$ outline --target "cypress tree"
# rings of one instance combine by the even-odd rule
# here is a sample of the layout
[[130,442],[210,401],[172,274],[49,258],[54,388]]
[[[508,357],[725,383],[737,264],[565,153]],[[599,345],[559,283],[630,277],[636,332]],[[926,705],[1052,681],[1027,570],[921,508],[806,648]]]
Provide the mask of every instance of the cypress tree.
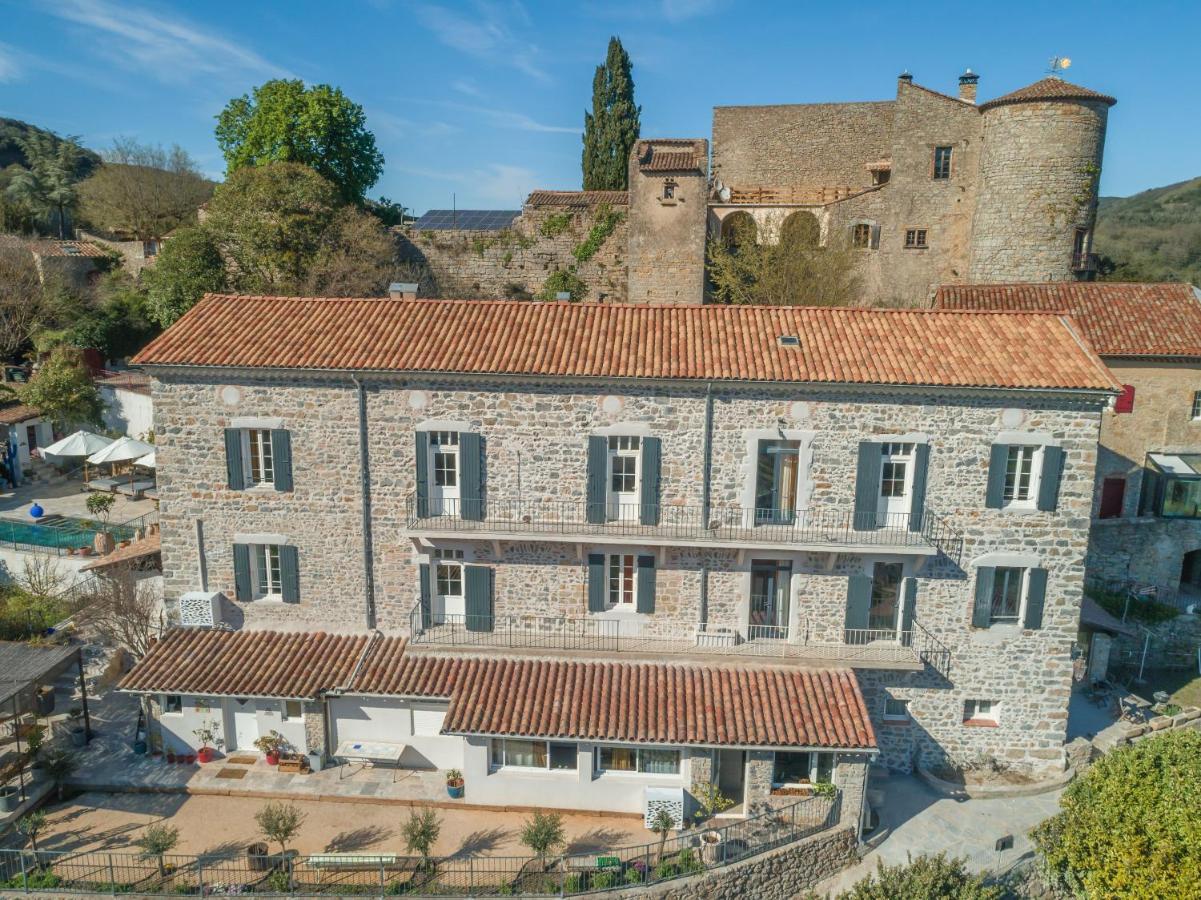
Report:
[[609,42],[606,62],[596,69],[593,85],[592,113],[586,112],[582,156],[583,188],[587,190],[625,190],[628,186],[627,157],[640,132],[640,107],[635,105],[631,62],[618,37],[612,37]]

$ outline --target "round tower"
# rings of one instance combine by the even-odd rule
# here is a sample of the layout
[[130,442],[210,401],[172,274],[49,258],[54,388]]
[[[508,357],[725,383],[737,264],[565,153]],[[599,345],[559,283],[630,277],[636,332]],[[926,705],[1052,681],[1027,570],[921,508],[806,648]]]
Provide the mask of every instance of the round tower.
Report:
[[1116,99],[1051,77],[981,105],[983,125],[977,199],[973,223],[969,279],[976,282],[1055,281],[1090,278],[1095,270],[1091,249],[1108,109]]

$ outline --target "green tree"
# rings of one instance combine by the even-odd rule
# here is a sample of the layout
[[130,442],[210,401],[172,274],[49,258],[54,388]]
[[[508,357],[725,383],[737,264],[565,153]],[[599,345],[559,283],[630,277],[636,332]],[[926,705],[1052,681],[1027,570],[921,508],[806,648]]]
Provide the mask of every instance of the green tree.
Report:
[[147,316],[163,328],[169,326],[195,304],[204,293],[220,291],[227,289],[226,267],[216,240],[208,230],[202,227],[189,227],[179,231],[164,245],[154,265],[143,273],[147,298]]
[[216,136],[231,175],[241,168],[273,162],[291,162],[306,165],[335,185],[345,200],[361,203],[367,189],[376,183],[382,171],[384,161],[376,146],[373,134],[368,130],[362,107],[349,100],[340,89],[323,84],[306,88],[301,80],[271,80],[254,89],[253,95],[232,99],[217,117]]
[[164,856],[175,848],[179,839],[179,832],[178,828],[160,823],[154,823],[147,827],[142,836],[133,842],[135,846],[141,848],[143,858],[156,860],[160,878],[166,877]]
[[640,107],[635,104],[631,62],[618,37],[611,37],[605,63],[597,67],[593,84],[592,113],[585,112],[582,161],[583,185],[584,190],[625,190],[628,186],[628,156],[640,133]]
[[64,749],[56,749],[45,755],[43,762],[43,768],[56,787],[58,801],[63,801],[66,782],[79,767],[79,759],[77,755]]
[[16,825],[16,830],[30,841],[31,847],[35,854],[38,852],[37,838],[47,828],[47,814],[41,810],[37,810],[28,813],[19,820]]
[[[985,885],[982,876],[972,876],[966,870],[964,860],[947,857],[941,853],[933,856],[921,856],[902,865],[888,866],[878,859],[876,873],[860,881],[849,890],[838,895],[837,900],[999,900],[1004,894],[1000,888]],[[818,900],[817,895],[809,892],[803,900]]]
[[102,401],[78,350],[67,347],[59,347],[54,350],[28,383],[16,388],[16,393],[21,401],[37,409],[40,414],[64,430],[69,430],[72,425],[98,425],[101,421]]
[[143,240],[161,237],[181,226],[196,222],[197,208],[211,197],[214,185],[201,175],[195,163],[185,151],[177,145],[168,150],[159,146],[145,145],[128,138],[118,138],[110,150],[104,153],[104,164],[79,186],[81,218],[103,232]]
[[409,817],[401,829],[407,851],[419,853],[422,858],[422,867],[428,871],[431,867],[431,853],[440,835],[441,823],[432,809],[426,809],[422,812],[410,811]]
[[557,813],[545,813],[540,810],[535,810],[529,819],[524,822],[520,834],[520,841],[540,858],[544,858],[551,850],[565,843],[565,831],[562,815]]
[[287,854],[287,845],[299,832],[306,817],[293,803],[268,802],[255,815],[255,819],[264,837],[280,845],[282,854]]
[[1069,785],[1060,799],[1061,812],[1038,826],[1032,834],[1048,878],[1057,888],[1079,896],[1115,898],[1173,898],[1198,897],[1197,886],[1201,884],[1201,787],[1201,733],[1185,729],[1149,739],[1107,754]]
[[78,201],[77,181],[85,153],[75,138],[60,139],[45,132],[31,132],[18,140],[29,167],[12,174],[5,192],[11,199],[25,204],[64,239],[68,236],[68,220]]

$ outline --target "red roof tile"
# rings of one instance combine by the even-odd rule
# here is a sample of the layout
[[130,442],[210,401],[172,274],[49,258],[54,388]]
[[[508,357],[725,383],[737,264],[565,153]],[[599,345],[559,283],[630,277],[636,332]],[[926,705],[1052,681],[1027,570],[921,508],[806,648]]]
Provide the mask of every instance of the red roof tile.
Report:
[[707,166],[704,142],[698,140],[675,139],[671,140],[643,140],[637,146],[638,166],[641,171],[658,172],[666,172],[705,171]]
[[161,534],[156,533],[147,536],[140,540],[133,541],[126,547],[118,547],[108,554],[80,567],[80,571],[88,571],[102,569],[142,560],[161,552]]
[[[119,683],[121,690],[223,696],[311,697],[348,683],[370,639],[368,635],[331,635],[320,632],[229,631],[181,628],[170,630]],[[376,639],[376,650],[391,652],[397,642],[403,647],[403,638]]]
[[442,728],[447,733],[497,735],[679,745],[782,746],[869,749],[875,747],[875,736],[854,675],[848,670],[804,671],[800,670],[708,667],[657,663],[579,662],[558,660],[488,658],[460,660],[450,707]]
[[[971,314],[905,309],[695,306],[497,301],[290,298],[208,295],[136,356],[134,363],[153,365],[494,374],[570,377],[682,379],[984,387],[1113,389],[1113,379],[1060,316],[1041,314]],[[780,346],[779,337],[799,337],[800,347]]]
[[560,191],[538,190],[531,192],[526,201],[526,206],[535,207],[550,206],[554,207],[587,208],[602,204],[615,205],[629,205],[629,196],[627,191]]
[[1072,100],[1099,101],[1111,106],[1117,102],[1115,98],[1081,86],[1075,85],[1053,76],[1049,76],[1029,85],[981,104],[979,108],[983,110],[1002,105],[1028,102]]
[[39,417],[40,413],[33,407],[22,403],[17,403],[11,405],[0,407],[0,425],[15,425],[27,420]]
[[1166,356],[1201,357],[1201,296],[1192,285],[1181,283],[1161,283],[1056,282],[1040,283],[941,285],[933,302],[938,309],[956,310],[1024,312],[1061,312],[1070,314],[1097,353],[1103,356]]

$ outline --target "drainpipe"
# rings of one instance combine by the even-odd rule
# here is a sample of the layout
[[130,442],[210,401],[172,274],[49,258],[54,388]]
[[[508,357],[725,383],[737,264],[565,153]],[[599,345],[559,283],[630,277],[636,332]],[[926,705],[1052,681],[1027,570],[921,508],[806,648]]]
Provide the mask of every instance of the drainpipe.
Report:
[[376,629],[375,592],[374,588],[371,495],[368,443],[367,410],[367,398],[364,384],[352,373],[350,377],[357,390],[358,407],[360,474],[361,485],[364,580],[366,608],[366,627],[370,630]]
[[[711,381],[706,385],[705,406],[705,428],[703,454],[702,493],[702,528],[707,528],[710,516],[713,413],[713,385]],[[702,631],[707,628],[708,616],[708,568],[702,560],[701,569],[699,625]]]

